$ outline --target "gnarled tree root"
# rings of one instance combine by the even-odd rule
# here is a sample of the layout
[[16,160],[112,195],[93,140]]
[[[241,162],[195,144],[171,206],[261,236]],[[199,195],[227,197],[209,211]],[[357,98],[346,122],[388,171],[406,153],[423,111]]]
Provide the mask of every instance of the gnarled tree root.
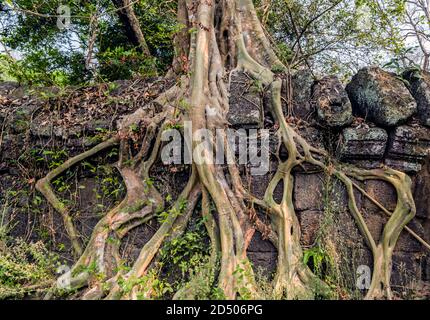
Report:
[[[196,27],[196,32],[191,33],[188,48],[181,48],[180,52],[187,52],[191,73],[187,76],[182,76],[178,84],[159,96],[153,103],[163,107],[161,112],[148,117],[148,109],[139,109],[119,123],[120,132],[117,136],[68,161],[38,182],[37,186],[54,208],[62,215],[76,254],[81,256],[68,276],[72,275],[71,288],[89,287],[83,297],[90,299],[136,299],[139,294],[147,298],[152,298],[151,282],[142,283],[138,281],[148,273],[163,242],[183,232],[202,194],[202,213],[206,218],[206,226],[211,242],[210,266],[214,269],[209,281],[215,282],[226,298],[262,298],[246,253],[255,230],[260,230],[278,249],[278,264],[273,283],[275,297],[291,299],[312,299],[318,294],[330,297],[329,287],[312,273],[303,260],[303,252],[300,242],[300,227],[293,205],[293,168],[308,163],[314,165],[335,176],[344,184],[348,192],[350,212],[373,254],[374,268],[371,287],[365,298],[391,298],[390,281],[392,252],[400,233],[416,213],[411,191],[411,182],[407,175],[389,168],[374,170],[363,170],[334,163],[325,164],[322,159],[328,158],[326,152],[310,146],[286,121],[281,106],[281,81],[271,70],[272,66],[283,67],[271,48],[257,17],[251,0],[187,1],[182,1],[181,17],[189,20],[187,25]],[[149,178],[150,169],[159,157],[162,131],[170,124],[185,120],[191,120],[193,138],[202,129],[214,130],[227,128],[226,116],[229,108],[228,88],[224,82],[226,72],[234,69],[246,72],[269,89],[272,95],[270,110],[279,127],[277,134],[288,152],[288,160],[280,161],[277,170],[268,186],[263,199],[258,199],[244,187],[232,152],[225,136],[218,137],[225,142],[220,145],[212,139],[206,145],[214,148],[203,148],[198,138],[192,140],[193,163],[189,181],[171,209],[168,216],[151,239],[145,244],[130,271],[115,271],[121,263],[118,252],[118,244],[128,231],[153,217],[155,211],[164,207],[163,199],[153,185],[144,184]],[[117,166],[125,182],[128,194],[121,204],[106,214],[97,225],[83,253],[68,211],[56,197],[50,186],[51,180],[80,161],[121,141],[120,159]],[[354,188],[381,207],[389,217],[379,244],[373,239],[356,203]],[[358,180],[374,179],[387,181],[396,189],[398,198],[396,209],[391,213],[356,185],[352,178]],[[147,128],[140,152],[133,158],[127,148],[128,131],[131,124]],[[195,298],[200,294],[193,283],[189,283],[174,295],[174,299]],[[218,148],[223,148],[228,161],[228,179],[225,168],[210,161]],[[264,208],[270,214],[271,226],[265,225],[255,214],[254,205]],[[274,189],[283,183],[283,194],[279,204],[273,199]],[[94,278],[87,269],[93,264],[103,276]],[[179,204],[186,199],[188,204],[185,212],[178,214]],[[216,206],[216,219],[209,208],[212,202]],[[131,284],[131,289],[125,291],[123,283]]]

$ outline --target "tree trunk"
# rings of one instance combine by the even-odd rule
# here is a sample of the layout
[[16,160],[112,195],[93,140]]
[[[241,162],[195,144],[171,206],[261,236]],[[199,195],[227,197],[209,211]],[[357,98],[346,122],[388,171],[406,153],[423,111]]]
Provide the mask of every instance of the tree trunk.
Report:
[[148,57],[152,56],[151,55],[143,33],[136,15],[134,11],[133,6],[130,0],[112,0],[112,1],[117,9],[117,13],[120,20],[124,26],[126,34],[129,40],[144,54]]

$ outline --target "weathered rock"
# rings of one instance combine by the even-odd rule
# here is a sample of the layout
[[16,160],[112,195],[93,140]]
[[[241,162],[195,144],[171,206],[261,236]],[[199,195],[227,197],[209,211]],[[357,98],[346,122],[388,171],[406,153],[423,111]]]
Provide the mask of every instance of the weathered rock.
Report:
[[23,134],[16,135],[8,134],[10,135],[5,135],[2,139],[2,141],[0,151],[1,160],[9,160],[13,161],[19,158],[19,157],[22,153],[22,148],[24,144],[24,140],[25,138]]
[[321,222],[323,218],[323,214],[321,211],[307,210],[299,213],[298,218],[300,223],[301,233],[301,244],[305,246],[310,246],[314,244]]
[[93,137],[97,135],[102,135],[103,132],[109,132],[112,128],[113,122],[109,120],[99,119],[95,119],[91,121],[77,125],[71,126],[65,126],[57,125],[50,123],[45,123],[46,120],[37,118],[32,121],[30,126],[30,130],[31,134],[38,137],[42,137],[49,138],[54,136],[58,138],[67,139],[74,137],[82,137],[86,139],[98,141]]
[[63,138],[67,138],[68,135],[69,134],[73,131],[73,128],[68,129],[60,127],[56,127],[51,124],[41,125],[37,121],[33,121],[35,122],[32,122],[30,127],[30,131],[33,136],[42,137],[48,138],[53,136],[58,138],[62,138],[64,136],[62,135],[67,135]]
[[264,275],[270,278],[273,274],[276,269],[277,259],[277,253],[275,252],[248,252],[247,255],[252,264],[254,270],[258,272],[259,271],[261,271],[263,275]]
[[382,159],[378,160],[362,160],[350,159],[346,159],[347,162],[356,166],[359,168],[368,170],[373,169],[379,168],[381,167],[383,162]]
[[296,173],[294,176],[294,187],[293,196],[296,210],[300,211],[309,210],[321,210],[323,206],[322,195],[323,186],[324,178],[322,174],[310,174]]
[[36,110],[37,106],[32,104],[31,104],[20,107],[19,107],[12,113],[7,121],[9,122],[12,132],[17,134],[22,133],[29,129],[32,115],[35,110]]
[[427,256],[422,259],[422,270],[423,280],[426,281],[430,281],[430,256]]
[[[272,159],[275,159],[273,160],[277,161],[277,156],[281,155],[282,153],[282,156],[286,156],[288,155],[285,149],[282,144],[279,146],[279,138],[275,131],[270,131],[270,151]],[[279,147],[280,149],[278,153],[278,145]]]
[[[260,198],[263,198],[266,190],[272,178],[273,174],[273,170],[271,170],[272,172],[265,175],[252,175],[248,177],[246,176],[242,176],[242,178],[244,185],[250,186],[250,190],[252,194]],[[281,199],[282,197],[282,191],[280,188],[276,188],[274,192],[274,199]]]
[[388,156],[395,158],[397,157],[407,159],[420,160],[424,160],[426,156],[428,156],[430,149],[430,129],[424,128],[425,127],[413,126],[398,126],[390,135],[391,142],[388,148]]
[[352,115],[352,108],[347,93],[342,84],[336,76],[329,76],[315,82],[312,88],[313,103],[314,103],[318,120],[322,124],[331,127],[342,127],[351,123],[353,118]]
[[4,174],[9,172],[9,169],[6,163],[2,162],[0,162],[0,174]]
[[365,127],[357,128],[350,128],[350,127],[343,130],[338,143],[337,153],[339,158],[343,160],[360,159],[368,160],[371,159],[382,159],[387,145],[388,135],[384,129],[374,127],[374,128]]
[[[391,211],[395,210],[397,200],[397,196],[394,187],[390,184],[384,181],[370,180],[365,182],[364,189],[367,193],[375,199],[387,209]],[[363,205],[365,212],[370,215],[375,214],[380,214],[383,216],[385,215],[377,206],[366,197],[364,197]]]
[[249,252],[277,252],[276,248],[273,245],[270,241],[263,239],[262,234],[261,236],[260,232],[255,232],[253,238],[252,238],[247,250]]
[[[430,221],[430,196],[429,198],[430,190],[430,162],[428,158],[426,162],[423,166],[423,168],[414,178],[414,192],[413,192],[416,208],[416,216],[420,218],[429,219]],[[428,231],[430,235],[430,227]]]
[[259,269],[267,276],[271,276],[276,269],[277,257],[277,251],[275,247],[268,240],[264,240],[262,236],[259,232],[255,232],[253,237],[247,250],[247,255],[256,271]]
[[353,270],[356,274],[359,266],[367,266],[371,268],[372,270],[373,266],[373,257],[371,252],[367,247],[365,248],[357,248],[352,252],[351,256],[353,256],[353,261],[351,261],[353,264]]
[[421,276],[420,259],[417,255],[406,252],[394,252],[393,257],[393,264],[391,282],[391,286],[394,288],[399,289],[399,287],[404,287],[400,289],[406,290],[412,287],[412,283],[417,281]]
[[[399,237],[395,247],[395,251],[418,252],[422,250],[423,248],[420,242],[413,237],[410,233],[405,230],[403,230]],[[409,228],[413,230],[416,234],[422,238],[424,238],[424,229],[421,223],[417,219],[413,219],[408,225]]]
[[410,90],[415,99],[417,103],[417,116],[420,120],[423,125],[430,126],[430,73],[426,71],[408,70],[401,75],[409,82],[410,86]]
[[[311,146],[318,149],[327,151],[324,143],[324,139],[323,132],[314,127],[308,126],[302,126],[295,129]],[[304,163],[303,166],[296,167],[294,170],[297,171],[307,171],[305,172],[320,171],[321,168],[309,163]],[[318,160],[323,160],[321,155],[315,154],[314,157]],[[303,151],[300,145],[298,145],[298,150],[302,155]]]
[[137,227],[132,230],[125,236],[124,240],[121,245],[120,249],[120,253],[122,253],[122,256],[127,256],[133,261],[138,258],[140,252],[139,247],[143,246],[152,238],[156,231],[156,226],[151,221],[149,225],[142,225]]
[[[315,127],[305,125],[307,126],[301,126],[297,128],[295,128],[295,131],[299,134],[307,141],[309,145],[313,147],[321,150],[325,150],[324,139],[323,133]],[[301,153],[302,151],[300,144],[299,146],[298,144],[298,148]]]
[[414,114],[417,110],[417,105],[414,99],[405,85],[398,77],[377,67],[368,67],[360,70],[346,87],[349,97],[351,101],[354,113],[375,123],[384,126],[395,126],[404,122]]
[[[301,243],[307,246],[312,245],[320,227],[327,228],[332,232],[336,251],[342,258],[342,269],[347,265],[353,278],[358,265],[365,264],[373,267],[371,255],[348,208],[348,198],[342,183],[328,184],[325,175],[312,166],[298,167],[294,172],[294,204],[301,227]],[[56,113],[53,109],[41,108],[31,118],[32,125],[30,135],[23,129],[11,130],[13,112],[8,113],[0,154],[0,203],[8,189],[21,187],[20,181],[27,184],[22,170],[14,165],[27,145],[33,149],[57,147],[66,149],[70,157],[79,154],[97,141],[96,137],[101,131],[112,130],[112,114],[108,111],[87,116],[88,109],[81,108],[80,112]],[[404,272],[409,270],[424,280],[430,280],[430,260],[417,260],[416,256],[426,254],[421,245],[403,230],[395,251],[393,278],[395,283],[400,283]],[[383,162],[387,134],[382,128],[364,128],[354,130],[363,133],[364,141],[351,139],[345,150],[351,154],[344,159],[350,162],[368,163],[371,168]],[[404,132],[396,138],[396,130],[392,128],[390,145],[394,151],[386,162],[404,163],[417,169],[421,164],[416,162],[428,157],[417,151],[416,145],[425,147],[428,141],[426,128],[415,127],[409,120],[407,130],[419,130],[412,135]],[[99,218],[91,208],[97,207],[97,194],[92,191],[99,178],[79,173],[79,186],[86,186],[81,191],[79,208],[74,216],[78,232],[87,239]],[[429,240],[429,227],[428,175],[423,170],[414,179],[414,196],[417,208],[417,217],[408,225]],[[269,274],[276,269],[277,252],[272,245],[257,232],[248,248],[248,255],[254,266],[261,267]],[[38,219],[25,208],[32,199],[25,196],[14,200],[14,206],[6,216],[20,219],[11,236],[20,236],[30,234],[32,228],[37,229]],[[375,240],[379,238],[387,218],[376,206],[356,191],[355,195],[357,204]],[[141,248],[155,232],[156,226],[143,226],[131,231],[121,245],[121,255],[133,260],[137,258]],[[321,130],[315,125],[302,125],[298,122],[295,128],[312,146],[322,149],[332,150],[329,146],[334,140],[328,135],[337,136],[340,130]],[[261,176],[249,175],[249,166],[239,166],[245,187],[258,197],[262,198],[278,164],[272,156],[268,174]],[[387,183],[369,180],[365,182],[357,182],[370,194],[390,210],[394,209],[396,202],[395,190]],[[312,77],[305,81],[299,81],[300,77],[293,76],[295,104],[295,115],[312,113],[310,102]],[[163,166],[154,165],[151,172],[151,177],[162,177],[159,181],[169,181],[160,190],[176,198],[188,179],[188,174],[176,175],[173,180],[166,179],[173,174]],[[56,240],[69,246],[60,214],[53,216],[54,232],[61,237]],[[256,205],[257,216],[266,224],[270,226],[270,212]],[[231,85],[243,85],[242,89],[252,88],[252,79],[245,78]],[[278,203],[282,197],[282,181],[275,190],[274,197]],[[0,124],[5,115],[4,111],[17,110],[6,105],[3,109],[0,98]],[[236,89],[230,102],[236,99],[249,104]],[[257,121],[245,123],[238,128],[247,128],[258,126]],[[259,97],[259,93],[250,89],[243,96]],[[28,96],[23,104],[16,105],[26,107],[32,104],[32,97]],[[128,83],[120,84],[117,94],[121,96]],[[284,148],[280,156],[285,159],[289,154]],[[71,121],[61,122],[65,115],[69,116]],[[30,120],[29,116],[21,114],[23,121]],[[270,146],[272,153],[276,144],[274,139]],[[46,168],[41,168],[40,176],[46,173]],[[378,136],[374,131],[379,132],[379,141],[369,130]],[[269,128],[276,132],[272,122]],[[329,196],[325,197],[327,190],[331,190]],[[379,144],[379,150],[372,149]]]
[[413,127],[404,125],[398,127],[390,133],[390,137],[387,152],[387,158],[385,162],[388,165],[400,170],[407,172],[417,172],[421,169],[421,165],[429,154],[430,148],[430,129],[424,127],[416,126]]
[[[348,194],[347,190],[344,184],[340,181],[336,179],[329,179],[331,180],[326,180],[324,188],[325,188],[324,192],[325,192],[327,196],[329,201],[323,206],[329,206],[329,210],[333,212],[339,212],[343,211],[348,210],[348,205],[349,201]],[[359,192],[355,192],[355,198],[357,206],[360,207],[362,204],[362,196]],[[353,182],[359,183],[352,178],[351,178]]]
[[378,242],[381,237],[385,222],[386,219],[380,214],[374,213],[376,214],[370,214],[364,215],[364,218],[366,222],[368,228],[375,242]]
[[[291,78],[291,79],[293,110],[294,115],[302,119],[307,120],[311,117],[310,116],[314,110],[314,107],[311,102],[312,98],[312,85],[314,81],[313,75],[310,71],[306,69],[297,71]],[[286,99],[287,81],[283,80],[283,94]],[[287,110],[285,105],[284,112],[287,115]]]
[[5,111],[0,109],[0,126],[3,127],[3,123],[5,120],[7,116],[6,112]]
[[235,71],[231,73],[230,82],[230,88],[229,111],[227,117],[228,122],[234,127],[253,128],[261,127],[263,120],[263,114],[261,98],[261,94],[253,83],[253,80],[243,72]]
[[385,165],[389,167],[409,174],[413,174],[418,172],[421,170],[422,166],[421,164],[414,162],[406,161],[408,160],[390,159],[389,158],[385,160]]

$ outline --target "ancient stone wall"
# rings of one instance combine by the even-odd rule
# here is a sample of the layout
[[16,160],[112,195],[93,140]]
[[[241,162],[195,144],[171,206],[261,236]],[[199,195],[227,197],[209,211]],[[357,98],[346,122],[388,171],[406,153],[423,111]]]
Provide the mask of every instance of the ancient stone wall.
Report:
[[[399,76],[371,67],[360,70],[346,86],[333,76],[315,80],[307,71],[300,71],[291,77],[285,76],[282,101],[287,120],[313,145],[326,150],[334,162],[341,161],[365,168],[377,168],[384,165],[409,173],[413,181],[417,214],[408,227],[426,241],[430,242],[430,165],[428,153],[430,146],[430,75],[411,70]],[[23,237],[29,241],[41,239],[49,244],[65,258],[71,261],[70,246],[60,217],[48,206],[34,188],[35,181],[44,176],[55,163],[77,154],[95,145],[116,130],[116,120],[151,101],[162,89],[172,84],[160,80],[150,82],[126,81],[113,84],[62,92],[54,89],[38,90],[37,95],[12,83],[0,84],[0,201],[1,225],[7,225],[12,235]],[[331,255],[350,286],[354,285],[357,267],[361,265],[372,267],[371,255],[348,211],[347,196],[343,187],[329,174],[309,165],[295,171],[294,203],[301,226],[303,247],[307,249],[314,247],[324,232],[329,232],[333,243]],[[64,199],[80,199],[71,204],[78,229],[84,239],[89,237],[92,228],[106,209],[115,204],[124,195],[119,178],[111,168],[118,150],[112,149],[74,169],[54,186]],[[230,77],[231,94],[228,121],[233,128],[268,129],[271,133],[271,148],[276,148],[276,125],[268,110],[270,92],[242,72],[233,72]],[[405,294],[429,293],[430,273],[430,251],[404,230],[396,247],[393,262],[393,288]],[[164,195],[177,195],[187,178],[188,170],[185,166],[164,166],[160,162],[153,170],[154,181],[162,186]],[[276,249],[257,231],[247,252],[256,267],[262,267],[263,273],[270,274],[276,266]],[[357,202],[375,239],[379,239],[387,215],[357,192]],[[355,182],[390,210],[394,209],[396,201],[394,190],[383,181]],[[277,160],[273,151],[269,173],[265,175],[250,175],[247,165],[241,166],[243,180],[255,195],[262,197],[265,189],[276,169]],[[150,224],[134,231],[122,249],[123,254],[133,257],[156,228]],[[265,211],[257,213],[263,221],[268,221]],[[280,197],[283,191],[278,187],[274,198]],[[136,128],[137,139],[140,128]]]
[[[354,164],[361,168],[372,169],[386,165],[409,174],[412,178],[417,212],[409,227],[426,241],[430,241],[429,170],[430,130],[429,126],[430,94],[430,75],[411,70],[400,76],[389,73],[374,66],[359,71],[345,87],[335,76],[329,76],[315,81],[309,72],[304,71],[284,80],[283,95],[284,111],[288,120],[313,146],[324,149],[331,155],[333,163],[339,161]],[[348,212],[348,198],[343,186],[325,173],[311,167],[305,167],[295,172],[294,204],[302,229],[302,243],[305,248],[313,247],[321,233],[321,229],[329,224],[335,225],[330,230],[335,233],[334,250],[339,253],[338,262],[350,273],[354,273],[360,265],[372,266],[371,255]],[[405,291],[415,286],[419,287],[430,280],[430,252],[405,230],[399,239],[393,259],[393,287]],[[259,96],[255,94],[254,84],[240,73],[231,77],[242,85],[236,83],[230,101],[230,122],[232,126],[252,128],[272,128],[271,115],[267,113],[270,93],[261,88]],[[384,225],[387,221],[387,215],[357,191],[356,200],[374,238],[378,242]],[[389,210],[394,210],[397,199],[394,189],[382,181],[368,181],[364,183],[355,182]],[[266,269],[273,268],[277,250],[257,234],[248,251],[255,264],[261,265]],[[250,185],[254,194],[262,197],[272,174],[276,171],[276,159],[272,159],[274,164],[269,175],[252,177]],[[243,110],[247,110],[247,115],[243,117]],[[283,190],[278,190],[279,198]],[[253,115],[251,122],[249,114]]]

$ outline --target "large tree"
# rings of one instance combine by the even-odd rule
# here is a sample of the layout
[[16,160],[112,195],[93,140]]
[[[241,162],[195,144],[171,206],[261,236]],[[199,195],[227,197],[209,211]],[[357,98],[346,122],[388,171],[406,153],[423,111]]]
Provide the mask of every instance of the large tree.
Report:
[[[349,208],[374,257],[373,278],[366,298],[391,298],[390,281],[392,252],[401,231],[416,213],[411,191],[411,180],[407,175],[389,168],[366,170],[327,161],[325,151],[312,147],[296,132],[292,123],[286,121],[281,104],[281,84],[280,73],[287,70],[277,57],[261,25],[251,0],[178,0],[178,20],[185,27],[176,37],[176,55],[170,75],[177,78],[176,84],[147,106],[138,110],[120,121],[118,134],[86,152],[70,159],[37,182],[37,188],[63,217],[67,231],[78,259],[72,271],[61,277],[72,276],[71,284],[74,289],[88,287],[83,298],[93,299],[108,298],[136,298],[138,294],[150,297],[151,279],[145,277],[153,266],[152,262],[166,239],[177,236],[183,231],[194,210],[200,207],[212,245],[211,261],[213,269],[218,268],[216,285],[227,299],[233,299],[237,297],[258,298],[260,294],[246,251],[255,230],[263,231],[278,250],[277,269],[273,281],[275,297],[288,299],[311,298],[328,291],[328,286],[315,275],[303,261],[303,252],[300,242],[300,226],[293,206],[293,169],[306,163],[319,167],[340,180],[346,187],[349,198]],[[154,235],[142,248],[139,256],[130,270],[118,269],[119,260],[118,255],[120,242],[130,230],[152,218],[154,213],[165,205],[160,193],[150,181],[150,170],[160,156],[162,132],[174,124],[191,121],[193,134],[202,129],[214,130],[227,128],[226,116],[229,108],[229,73],[241,70],[266,87],[271,94],[270,111],[276,123],[278,140],[288,152],[287,160],[279,160],[278,167],[262,199],[255,197],[243,184],[229,144],[225,135],[215,135],[219,141],[210,141],[215,150],[202,147],[202,141],[194,134],[192,145],[193,159],[187,184],[173,206],[167,210],[168,215]],[[91,238],[84,248],[77,235],[69,210],[56,196],[50,183],[70,167],[97,153],[115,145],[121,145],[117,167],[128,190],[125,199],[102,218],[95,227]],[[379,241],[374,240],[356,204],[355,189],[380,207],[390,216]],[[387,210],[355,183],[355,179],[363,181],[369,179],[385,180],[397,190],[398,204],[393,212]],[[140,150],[135,156],[129,153],[129,142],[136,127],[144,128],[145,134]],[[227,168],[209,161],[218,147],[224,149],[229,164]],[[185,286],[176,293],[174,298],[195,298],[198,284]],[[252,207],[261,207],[269,213],[272,225],[266,225],[255,216]],[[282,199],[278,203],[274,198],[274,190],[279,184],[283,187]],[[105,276],[93,278],[88,271],[88,267],[93,265]],[[242,277],[237,277],[237,270],[242,270]]]
[[57,86],[74,85],[82,85],[86,83],[129,79],[137,75],[144,76],[151,76],[157,72],[164,72],[170,65],[173,56],[172,37],[177,29],[176,20],[176,2],[163,2],[152,0],[133,1],[125,0],[102,0],[92,1],[70,0],[66,1],[52,0],[35,1],[23,0],[0,1],[0,68],[1,78],[10,78],[24,84]]

